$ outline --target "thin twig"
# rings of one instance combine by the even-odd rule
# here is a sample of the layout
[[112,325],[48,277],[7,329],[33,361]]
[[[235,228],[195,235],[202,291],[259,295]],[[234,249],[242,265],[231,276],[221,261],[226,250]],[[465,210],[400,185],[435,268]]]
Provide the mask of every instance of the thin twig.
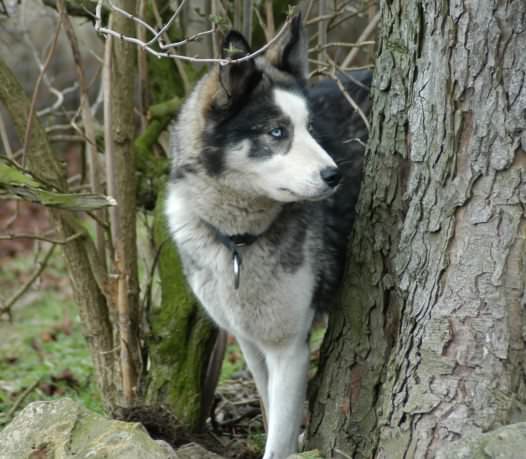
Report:
[[[123,34],[101,25],[102,20],[101,16],[102,0],[99,0],[97,5],[96,12],[95,30],[100,33],[110,35],[120,39],[137,45],[143,47],[146,51],[159,58],[169,58],[182,60],[191,62],[208,63],[216,63],[223,65],[236,64],[250,60],[263,53],[269,48],[283,35],[290,24],[292,18],[288,17],[277,34],[265,45],[257,50],[245,56],[236,59],[226,58],[217,59],[215,58],[208,58],[192,57],[165,51],[158,51],[151,47],[149,43]],[[168,44],[157,42],[163,50],[172,47],[181,46],[191,40],[196,39],[215,30],[208,30],[194,35],[179,42]],[[131,19],[137,22],[142,23],[145,21],[140,20],[131,14],[120,9],[116,10],[110,1],[111,8]],[[150,25],[149,30],[153,29]]]
[[[107,36],[105,45],[104,62],[102,78],[102,82],[104,94],[103,108],[104,116],[104,138],[105,155],[106,168],[105,166],[107,191],[110,195],[115,196],[117,191],[115,164],[114,160],[112,126],[111,101],[111,78],[112,56],[112,37]],[[112,248],[116,243],[120,234],[119,221],[119,208],[116,206],[108,210],[109,214],[111,237],[110,237]]]
[[[144,50],[138,47],[137,69],[138,67],[138,109],[140,117],[140,130],[143,132],[147,125],[147,119],[146,115],[148,110],[149,104],[148,79],[148,68],[146,54]],[[139,0],[138,11],[139,18],[144,18],[146,11],[146,0]],[[136,36],[143,41],[146,41],[146,30],[142,27],[136,26]],[[152,0],[152,5],[156,5],[156,0]]]
[[266,24],[265,33],[267,41],[273,37],[275,33],[275,22],[273,8],[273,0],[265,0],[265,8]]
[[[327,21],[319,21],[318,26],[318,44],[317,48],[319,49],[318,54],[318,60],[322,62],[326,60],[327,54],[324,50],[327,43]],[[319,0],[319,14],[321,18],[326,15],[328,8],[326,0]]]
[[[378,12],[363,31],[357,41],[358,43],[366,41],[369,36],[373,33],[380,19],[380,13]],[[353,48],[346,57],[341,64],[341,67],[349,67],[352,62],[355,58],[360,48]]]
[[[185,95],[189,94],[191,90],[191,83],[186,71],[181,61],[175,59],[176,66],[182,81]],[[162,25],[162,18],[158,9],[156,1],[152,1],[152,10],[158,26],[161,27]],[[163,38],[169,41],[169,38],[166,32],[163,34]],[[168,52],[173,53],[173,51],[171,50]]]
[[[131,360],[129,344],[131,341],[131,325],[128,296],[129,286],[129,278],[122,260],[118,254],[115,263],[118,274],[117,286],[118,284],[117,297],[118,323],[120,346],[120,359],[122,379],[122,386],[124,398],[127,402],[131,402],[135,396],[135,373],[133,370],[133,364]],[[116,253],[121,254],[124,252],[118,248]]]
[[367,130],[370,130],[370,126],[367,118],[359,106],[350,95],[339,78],[335,73],[329,73],[329,75],[336,83],[338,87],[346,99],[359,115],[363,120]]
[[153,287],[155,272],[159,262],[160,258],[161,252],[165,244],[171,240],[169,236],[159,245],[157,249],[153,260],[150,268],[148,278],[145,285],[146,285],[145,292],[143,300],[143,308],[145,311],[149,311],[152,303],[152,295]]
[[15,413],[27,397],[32,392],[37,388],[40,383],[41,379],[40,378],[35,381],[22,392],[15,401],[5,416],[2,422],[9,422],[12,418]]
[[6,303],[0,306],[0,314],[8,313],[9,314],[12,307],[29,289],[32,285],[39,277],[45,269],[48,262],[51,257],[56,246],[53,244],[44,257],[39,266],[35,271],[27,282],[16,292],[8,299]]
[[78,83],[74,82],[72,85],[62,90],[58,90],[52,86],[48,84],[48,88],[52,94],[54,94],[56,98],[55,102],[50,106],[44,108],[37,111],[37,116],[41,117],[47,115],[56,111],[63,106],[65,100],[65,96],[71,92],[75,92],[78,88]]
[[[58,0],[57,5],[62,23],[70,44],[78,80],[79,81],[80,101],[82,119],[84,126],[85,135],[87,139],[86,146],[86,150],[89,166],[89,177],[92,190],[93,193],[102,194],[104,191],[99,179],[100,175],[98,165],[95,128],[95,123],[89,102],[88,89],[85,76],[78,40],[70,19],[66,11],[64,0]],[[100,225],[96,226],[96,244],[100,260],[105,266],[106,254],[104,231]],[[104,221],[104,211],[96,211],[97,216]]]
[[34,87],[27,124],[24,136],[23,149],[23,155],[22,164],[25,164],[25,154],[27,150],[34,116],[36,104],[42,80],[56,50],[61,28],[61,22],[58,20],[52,43],[38,77]]
[[6,128],[2,114],[0,112],[0,136],[4,150],[6,155],[9,159],[14,160],[13,153],[9,140]]
[[252,0],[243,0],[243,21],[242,28],[243,34],[247,40],[249,45],[253,44],[252,43],[252,16],[253,18],[252,11],[253,9]]
[[322,50],[334,47],[349,48],[358,48],[366,46],[370,46],[375,45],[375,41],[363,41],[361,42],[352,43],[346,42],[333,42],[327,43],[321,47],[319,46],[309,49],[309,53],[313,53],[318,52]]
[[336,448],[335,448],[334,452],[342,456],[343,458],[348,459],[352,459],[351,456]]
[[53,244],[59,245],[63,245],[67,244],[80,237],[85,234],[81,232],[79,232],[65,239],[57,239],[49,238],[42,236],[34,234],[26,234],[22,233],[12,234],[0,234],[0,240],[8,240],[27,239],[31,239],[46,242]]

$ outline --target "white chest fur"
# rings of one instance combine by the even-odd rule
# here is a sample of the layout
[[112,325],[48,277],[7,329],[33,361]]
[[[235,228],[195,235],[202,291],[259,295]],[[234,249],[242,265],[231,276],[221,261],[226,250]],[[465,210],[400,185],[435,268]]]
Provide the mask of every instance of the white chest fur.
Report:
[[242,258],[239,289],[235,289],[232,256],[231,251],[215,239],[209,229],[193,214],[183,193],[171,192],[168,197],[166,208],[170,227],[178,246],[183,262],[188,281],[193,291],[214,321],[237,337],[273,344],[277,344],[293,336],[306,335],[310,326],[313,314],[311,303],[315,279],[308,259],[292,272],[281,267],[279,250],[262,240],[257,240],[251,246],[239,248]]

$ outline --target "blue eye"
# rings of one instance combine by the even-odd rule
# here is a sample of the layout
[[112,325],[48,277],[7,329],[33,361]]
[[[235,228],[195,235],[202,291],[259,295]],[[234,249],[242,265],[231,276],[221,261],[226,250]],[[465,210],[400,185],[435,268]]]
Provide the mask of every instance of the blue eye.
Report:
[[269,133],[273,138],[278,139],[285,137],[286,133],[285,129],[281,127],[275,127],[277,128],[273,128]]

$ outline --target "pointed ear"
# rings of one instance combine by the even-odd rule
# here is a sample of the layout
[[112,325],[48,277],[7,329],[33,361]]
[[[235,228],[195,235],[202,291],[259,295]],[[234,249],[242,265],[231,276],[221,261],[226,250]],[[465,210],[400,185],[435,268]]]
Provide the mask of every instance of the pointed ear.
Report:
[[306,81],[308,76],[308,42],[302,22],[302,17],[300,12],[292,20],[289,29],[285,34],[283,38],[279,40],[277,44],[271,48],[267,55],[267,59],[278,69],[291,74],[302,81]]
[[[220,67],[219,76],[221,86],[224,92],[225,100],[230,105],[235,104],[242,97],[249,94],[257,84],[261,77],[261,73],[257,69],[253,59],[248,60],[240,63],[228,64]],[[243,35],[235,31],[230,31],[224,39],[222,50],[222,59],[238,59],[248,55],[251,51],[249,46]]]

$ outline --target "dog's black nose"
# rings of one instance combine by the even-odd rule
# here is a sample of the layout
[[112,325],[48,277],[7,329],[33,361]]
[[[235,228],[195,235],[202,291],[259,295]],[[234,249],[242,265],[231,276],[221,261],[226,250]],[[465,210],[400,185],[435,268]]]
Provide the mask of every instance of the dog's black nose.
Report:
[[326,168],[322,170],[320,174],[322,178],[329,186],[333,188],[336,187],[339,183],[342,177],[340,172],[338,168],[336,167],[326,167]]

